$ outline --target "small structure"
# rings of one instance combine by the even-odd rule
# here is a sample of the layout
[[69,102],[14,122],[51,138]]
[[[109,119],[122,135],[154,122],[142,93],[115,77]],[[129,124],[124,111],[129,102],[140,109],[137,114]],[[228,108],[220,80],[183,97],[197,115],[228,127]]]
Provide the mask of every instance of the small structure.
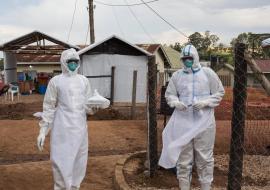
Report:
[[142,48],[148,52],[154,55],[155,55],[156,59],[157,71],[157,85],[160,87],[166,84],[165,76],[165,70],[171,68],[171,64],[172,65],[169,58],[162,45],[160,44],[138,44],[136,45]]
[[[117,105],[129,105],[132,101],[132,94],[134,91],[134,85],[135,83],[136,103],[147,103],[147,81],[148,61],[148,57],[153,55],[143,49],[124,40],[114,35],[113,36],[91,45],[79,51],[81,62],[80,73],[86,76],[90,80],[93,90],[97,89],[100,94],[105,97],[110,98],[113,103]],[[134,75],[135,71],[137,73],[135,78]]]
[[228,87],[232,87],[234,83],[234,67],[231,65],[226,63],[224,64],[220,64],[222,65],[215,70],[221,81],[223,85],[223,86]]
[[[234,81],[234,68],[232,65],[228,64],[219,64],[219,67],[216,69],[215,70],[221,80],[223,85],[227,87],[233,87]],[[249,65],[248,64],[247,75],[247,86],[250,87],[258,88],[262,87],[261,84],[261,82],[256,78],[254,73],[251,69]],[[261,71],[268,80],[270,81],[270,60],[255,60],[256,64]]]
[[[23,57],[38,55],[43,58],[49,55],[53,57],[54,56],[60,55],[63,50],[70,48],[74,48],[78,50],[80,49],[79,47],[66,43],[41,32],[37,31],[32,32],[0,45],[0,51],[4,51],[4,61],[5,81],[6,83],[17,82],[17,57],[19,60],[23,60]],[[58,48],[55,49],[51,48],[47,48],[47,43],[52,44],[57,44]]]
[[[270,80],[270,61],[269,59],[267,60],[255,60],[256,64],[264,75],[268,80],[269,82]],[[248,65],[248,70],[247,72],[248,76],[247,80],[248,86],[253,87],[261,87],[261,82],[255,77],[253,72],[249,66]]]
[[182,68],[183,68],[183,63],[181,61],[180,56],[180,52],[179,52],[172,48],[168,46],[163,46],[164,51],[165,51],[167,56],[169,60],[170,66],[172,67],[168,68],[165,68],[165,80],[166,82],[169,81],[169,80],[172,75],[172,73]]
[[[17,64],[17,73],[26,73],[30,74],[30,75],[33,79],[34,77],[32,73],[57,73],[61,73],[60,54],[56,55],[46,54],[16,54]],[[60,48],[59,46],[49,45],[51,46],[46,46],[47,49],[53,49]],[[34,45],[33,47],[29,47],[32,48],[36,48]]]

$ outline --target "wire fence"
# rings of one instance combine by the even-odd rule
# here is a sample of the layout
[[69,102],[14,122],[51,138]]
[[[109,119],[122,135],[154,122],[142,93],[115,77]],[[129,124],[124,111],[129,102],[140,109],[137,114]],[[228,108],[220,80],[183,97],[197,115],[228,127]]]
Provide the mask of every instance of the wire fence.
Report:
[[263,85],[258,85],[254,88],[254,81],[256,81],[258,77],[256,71],[247,74],[250,65],[245,54],[246,48],[245,44],[238,44],[235,46],[234,55],[235,59],[234,84],[233,88],[227,87],[225,96],[219,107],[216,109],[217,131],[215,150],[216,172],[215,177],[218,178],[217,173],[223,172],[225,176],[221,179],[224,179],[224,184],[220,184],[225,190],[225,187],[230,190],[249,189],[270,189],[270,179],[269,175],[270,167],[270,110],[270,97],[263,88]]
[[[214,189],[224,189],[233,190],[248,189],[252,190],[257,189],[270,189],[270,177],[269,173],[270,169],[270,97],[262,87],[253,87],[249,83],[258,77],[256,72],[248,73],[249,64],[245,55],[246,48],[245,44],[236,44],[234,52],[234,83],[233,88],[229,86],[225,88],[226,93],[220,105],[215,111],[217,130],[214,154],[215,160],[214,178],[213,185]],[[148,82],[149,88],[148,115],[148,158],[150,169],[150,176],[154,176],[157,166],[158,157],[157,153],[161,150],[156,146],[162,142],[160,134],[157,139],[157,125],[154,119],[158,117],[155,114],[157,109],[156,98],[156,88],[150,86],[156,81],[155,67],[149,64],[149,74]],[[161,104],[159,112],[164,114],[164,108]],[[159,120],[160,125],[163,129],[163,121]]]
[[246,44],[236,44],[235,51],[235,71],[234,75],[235,77],[233,95],[233,104],[232,129],[230,151],[230,158],[228,174],[228,190],[239,190],[243,187],[252,186],[259,189],[265,188],[269,188],[270,182],[269,174],[270,168],[269,156],[270,132],[269,111],[270,104],[267,103],[270,99],[264,90],[256,88],[248,88],[248,77],[258,78],[257,74],[254,70],[252,75],[250,77],[247,73],[248,62],[245,54],[246,48]]
[[147,146],[148,154],[147,153],[148,161],[148,167],[150,174],[151,178],[154,174],[157,167],[158,157],[157,126],[157,101],[156,97],[157,91],[156,87],[157,79],[157,69],[156,65],[155,56],[151,56],[149,57],[148,66],[148,95],[147,108],[148,138],[148,148]]

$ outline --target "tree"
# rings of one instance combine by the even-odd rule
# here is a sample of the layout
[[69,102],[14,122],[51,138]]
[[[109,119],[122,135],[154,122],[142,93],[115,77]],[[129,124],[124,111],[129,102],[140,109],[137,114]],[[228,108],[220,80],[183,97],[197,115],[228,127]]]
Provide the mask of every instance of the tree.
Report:
[[189,42],[196,47],[199,52],[201,50],[203,45],[202,46],[203,42],[203,36],[198,32],[196,32],[192,34],[189,36]]
[[173,46],[172,44],[169,46],[179,52],[181,52],[183,47],[179,42],[175,42],[175,43]]
[[247,44],[247,49],[252,52],[253,56],[257,58],[265,58],[270,57],[270,53],[269,48],[264,48],[264,50],[261,46],[261,42],[265,39],[269,37],[270,37],[270,34],[254,34],[250,32],[246,33],[242,33],[237,36],[237,37],[232,39],[231,44],[233,48],[236,43],[243,43]]
[[196,47],[199,52],[204,53],[208,52],[209,48],[215,46],[218,41],[219,41],[219,37],[216,35],[210,33],[210,31],[205,31],[204,35],[203,35],[198,32],[196,32],[190,35],[189,38],[190,41],[189,42]]
[[210,48],[215,46],[218,41],[219,41],[219,37],[216,35],[210,33],[210,31],[205,31],[204,35],[200,34],[202,33],[196,32],[194,33],[189,36],[189,43],[190,43],[196,47],[201,58],[208,60],[210,56],[211,52],[211,50]]

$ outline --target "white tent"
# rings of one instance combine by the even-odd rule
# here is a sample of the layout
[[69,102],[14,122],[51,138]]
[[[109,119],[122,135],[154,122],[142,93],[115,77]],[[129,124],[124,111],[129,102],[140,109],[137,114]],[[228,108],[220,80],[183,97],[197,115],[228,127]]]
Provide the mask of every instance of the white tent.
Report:
[[113,92],[114,96],[113,101],[115,103],[130,103],[132,100],[133,72],[133,71],[137,71],[136,103],[146,103],[147,91],[147,82],[148,62],[148,58],[151,54],[142,49],[137,46],[130,43],[116,36],[112,36],[102,41],[94,44],[93,44],[79,51],[81,59],[81,64],[80,73],[84,75],[89,78],[92,88],[92,90],[97,89],[101,95],[110,98],[111,94],[111,81],[112,67],[115,67],[114,84],[114,88]]

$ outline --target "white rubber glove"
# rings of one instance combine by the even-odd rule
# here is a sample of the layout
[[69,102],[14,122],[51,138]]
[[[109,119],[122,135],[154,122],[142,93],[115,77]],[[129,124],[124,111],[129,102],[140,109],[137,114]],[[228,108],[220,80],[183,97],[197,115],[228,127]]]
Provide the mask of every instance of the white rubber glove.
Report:
[[195,103],[194,102],[193,109],[197,111],[198,111],[208,106],[209,105],[208,101],[204,100],[200,101],[199,101]]
[[43,149],[44,144],[46,136],[47,130],[48,132],[48,127],[41,127],[40,129],[39,136],[37,138],[37,145],[39,150],[42,151]]
[[94,114],[98,112],[101,108],[99,107],[92,107],[92,112],[93,110]]
[[93,106],[95,107],[93,107],[85,105],[85,107],[87,114],[92,115],[93,115],[101,109],[101,108]]
[[183,102],[177,101],[173,101],[169,103],[169,106],[173,108],[175,107],[176,108],[181,111],[183,111],[187,109],[187,107]]

